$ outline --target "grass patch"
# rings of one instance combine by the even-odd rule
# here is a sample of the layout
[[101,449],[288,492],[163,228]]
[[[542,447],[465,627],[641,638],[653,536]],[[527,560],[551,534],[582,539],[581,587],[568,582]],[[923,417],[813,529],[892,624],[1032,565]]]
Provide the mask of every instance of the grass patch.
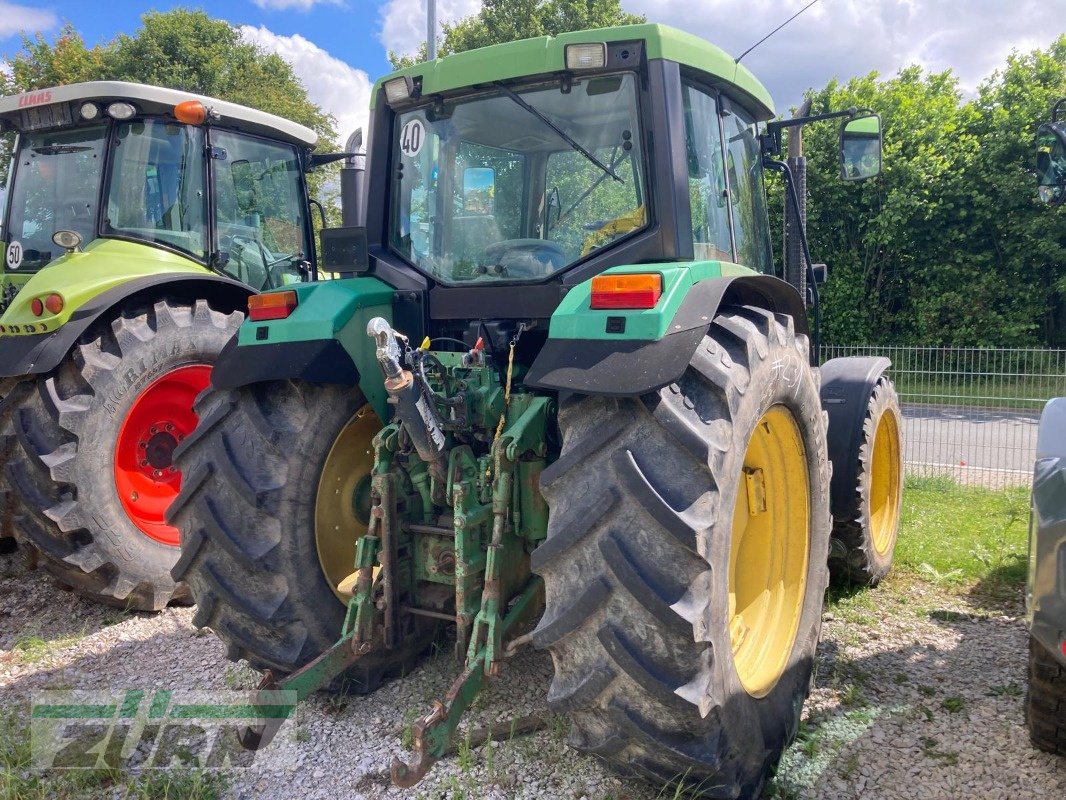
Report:
[[989,591],[1022,583],[1025,579],[1028,526],[1029,492],[1025,486],[996,489],[958,485],[949,478],[908,476],[906,480],[900,532],[895,555],[896,566],[939,584],[970,584],[981,580]]
[[83,634],[79,634],[50,639],[45,639],[36,635],[28,635],[18,638],[10,649],[14,659],[23,664],[32,664],[37,663],[83,638]]

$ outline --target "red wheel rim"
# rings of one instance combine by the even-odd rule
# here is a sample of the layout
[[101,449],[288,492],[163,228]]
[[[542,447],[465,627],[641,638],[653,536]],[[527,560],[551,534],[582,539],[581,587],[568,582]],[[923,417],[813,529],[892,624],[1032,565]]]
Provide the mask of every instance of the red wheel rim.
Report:
[[156,379],[134,400],[121,424],[115,450],[114,473],[116,488],[123,507],[132,522],[149,538],[169,546],[178,546],[181,538],[177,529],[165,523],[164,514],[181,487],[181,474],[173,465],[173,450],[195,429],[198,419],[192,408],[194,399],[210,382],[211,366],[198,364],[178,368]]

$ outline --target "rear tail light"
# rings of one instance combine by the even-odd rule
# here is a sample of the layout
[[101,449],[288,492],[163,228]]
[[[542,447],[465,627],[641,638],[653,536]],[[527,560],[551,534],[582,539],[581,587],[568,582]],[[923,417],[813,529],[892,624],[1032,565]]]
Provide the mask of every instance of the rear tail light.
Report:
[[34,298],[31,302],[31,311],[33,315],[38,317],[42,315],[44,311],[44,305],[43,301],[39,298]]
[[44,299],[44,307],[49,313],[55,315],[60,313],[64,307],[64,299],[60,294],[54,293]]
[[287,318],[298,305],[296,291],[271,292],[250,297],[248,302],[249,316],[250,321],[261,321],[283,319]]
[[660,274],[613,274],[596,276],[592,280],[591,309],[647,309],[654,308],[662,294],[662,279]]

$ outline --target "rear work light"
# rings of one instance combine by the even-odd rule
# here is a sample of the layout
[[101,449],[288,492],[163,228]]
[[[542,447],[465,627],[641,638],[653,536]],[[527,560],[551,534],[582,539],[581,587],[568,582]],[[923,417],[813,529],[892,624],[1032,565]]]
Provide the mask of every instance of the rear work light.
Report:
[[576,70],[599,69],[606,65],[607,51],[607,46],[605,42],[593,43],[570,44],[565,47],[565,61],[567,70]]
[[660,274],[614,274],[596,276],[592,280],[591,309],[647,309],[654,308],[662,294],[662,279]]
[[283,319],[287,318],[298,305],[298,299],[295,291],[280,291],[251,296],[248,301],[249,317],[250,321],[259,321]]

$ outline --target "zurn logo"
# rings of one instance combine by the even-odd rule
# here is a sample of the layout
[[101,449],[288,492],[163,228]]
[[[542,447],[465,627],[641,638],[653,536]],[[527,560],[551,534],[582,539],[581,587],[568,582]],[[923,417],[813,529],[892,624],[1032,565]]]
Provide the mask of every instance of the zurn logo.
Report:
[[[36,692],[31,701],[31,739],[32,767],[37,770],[58,769],[108,769],[137,770],[160,768],[234,769],[251,766],[257,758],[269,758],[272,762],[293,760],[296,743],[295,729],[296,693],[292,691],[257,692],[156,690],[96,691],[73,690]],[[257,751],[245,750],[238,739],[245,726],[264,720],[280,729],[270,744]]]

